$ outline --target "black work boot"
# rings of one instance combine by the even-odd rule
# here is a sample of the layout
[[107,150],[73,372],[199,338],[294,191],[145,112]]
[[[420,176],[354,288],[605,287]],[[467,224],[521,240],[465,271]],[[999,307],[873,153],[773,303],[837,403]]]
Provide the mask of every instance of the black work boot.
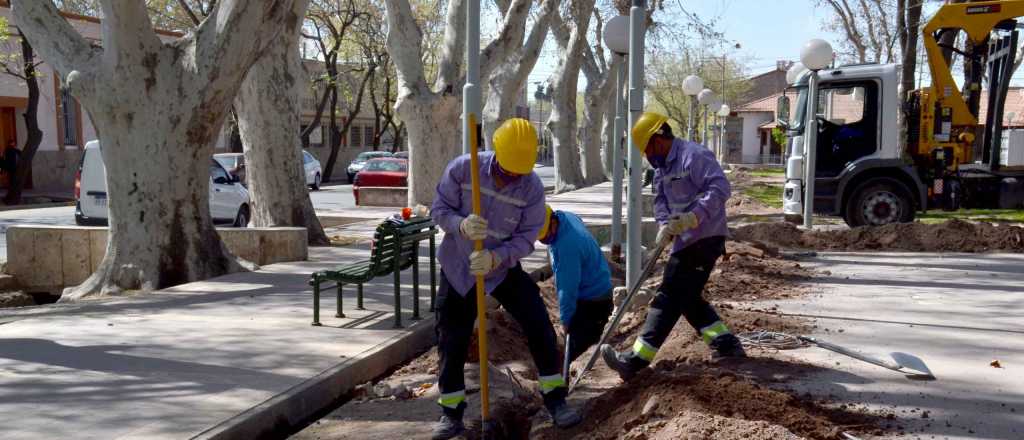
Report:
[[582,418],[578,411],[570,407],[566,401],[567,389],[564,387],[559,387],[543,395],[544,404],[550,415],[555,426],[561,429],[567,429],[580,423]]
[[446,440],[455,437],[464,432],[465,428],[462,419],[466,405],[463,401],[455,408],[442,407],[443,413],[440,419],[434,427],[432,433],[432,440]]
[[732,334],[723,334],[712,340],[709,344],[713,351],[712,359],[716,360],[724,358],[744,358],[747,356],[740,340]]
[[648,363],[634,356],[632,352],[619,353],[610,344],[603,344],[600,348],[602,358],[611,369],[617,372],[623,381],[627,381],[633,378],[637,372],[646,367]]

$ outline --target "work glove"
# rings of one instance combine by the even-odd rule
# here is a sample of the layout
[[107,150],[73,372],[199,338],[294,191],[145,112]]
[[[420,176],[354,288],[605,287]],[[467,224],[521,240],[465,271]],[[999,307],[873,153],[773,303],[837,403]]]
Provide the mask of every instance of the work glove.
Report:
[[471,214],[464,218],[460,224],[460,230],[463,236],[471,240],[484,240],[487,236],[488,223],[486,219],[475,214]]
[[494,252],[490,250],[482,250],[480,251],[475,251],[470,254],[469,263],[470,270],[474,275],[481,276],[485,276],[495,269],[500,263],[500,257]]
[[659,229],[657,240],[658,244],[669,244],[680,234],[688,230],[694,229],[698,227],[698,219],[695,213],[690,212],[679,214],[674,214],[670,217],[668,222]]

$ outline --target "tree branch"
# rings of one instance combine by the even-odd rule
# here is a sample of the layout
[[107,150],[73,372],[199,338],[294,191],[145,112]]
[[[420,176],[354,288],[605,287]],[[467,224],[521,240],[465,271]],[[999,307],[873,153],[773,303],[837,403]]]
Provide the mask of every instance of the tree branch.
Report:
[[[438,74],[434,89],[441,93],[448,93],[453,91],[460,74],[463,60],[465,56],[466,31],[465,27],[466,13],[466,0],[449,0],[444,38],[438,70]],[[408,44],[408,41],[402,43]]]
[[408,0],[385,0],[388,28],[386,42],[389,52],[392,56],[400,82],[404,87],[415,90],[427,90],[427,85],[424,73],[423,63],[421,59],[423,34],[415,20]]
[[507,59],[515,49],[522,46],[526,24],[532,0],[513,0],[504,16],[498,36],[494,39],[482,50],[480,58],[481,70],[481,78],[488,78],[496,66]]
[[187,4],[186,0],[177,0],[179,7],[187,14],[194,25],[198,25],[201,21],[197,15],[193,11],[189,5]]
[[[149,17],[149,12],[143,0],[100,0],[101,6],[104,18],[101,23],[103,30],[103,46],[108,49],[105,53],[108,58],[113,57],[117,58],[116,62],[135,64],[146,54],[156,50],[162,43],[156,34]],[[140,59],[135,59],[136,54]],[[121,58],[126,56],[130,59]]]
[[66,74],[76,70],[85,70],[98,65],[98,59],[103,53],[102,49],[91,45],[63,18],[51,0],[12,0],[12,10],[15,21],[19,24],[19,28],[42,58],[55,67],[57,71]]

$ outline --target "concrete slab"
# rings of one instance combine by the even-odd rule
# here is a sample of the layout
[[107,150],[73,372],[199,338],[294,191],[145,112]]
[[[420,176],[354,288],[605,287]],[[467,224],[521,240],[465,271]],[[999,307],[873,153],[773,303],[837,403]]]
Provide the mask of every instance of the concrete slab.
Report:
[[[799,390],[849,403],[860,403],[895,414],[891,424],[905,434],[897,438],[996,439],[1024,439],[1024,319],[1024,255],[989,254],[835,253],[825,253],[807,262],[832,274],[815,280],[814,286],[823,292],[813,297],[777,302],[782,312],[812,317],[819,326],[817,337],[856,350],[884,357],[893,352],[906,352],[922,357],[938,379],[931,381],[913,381],[903,375],[817,348],[794,351],[800,357],[833,370],[795,384]],[[989,366],[996,359],[1003,368]]]
[[[311,289],[307,284],[309,272],[367,256],[367,248],[318,248],[311,250],[312,261],[269,265],[256,272],[235,274],[131,298],[118,298],[75,304],[61,304],[0,311],[0,417],[4,439],[75,438],[252,438],[300,421],[354,385],[374,377],[432,342],[432,319],[429,311],[429,276],[425,257],[420,278],[427,286],[421,289],[422,321],[411,321],[411,271],[403,274],[403,318],[407,328],[393,329],[391,277],[385,277],[367,284],[365,292],[366,311],[357,311],[352,293],[344,298],[348,318],[339,319],[330,314],[322,314],[323,327],[311,327]],[[324,310],[333,310],[334,296],[323,297]]]

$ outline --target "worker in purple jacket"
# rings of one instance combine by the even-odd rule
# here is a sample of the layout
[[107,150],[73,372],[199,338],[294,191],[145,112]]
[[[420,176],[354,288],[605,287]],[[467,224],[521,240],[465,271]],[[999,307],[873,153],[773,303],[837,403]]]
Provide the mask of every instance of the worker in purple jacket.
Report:
[[690,324],[712,348],[714,357],[744,357],[745,353],[739,340],[730,331],[711,305],[703,299],[702,293],[717,260],[723,254],[725,239],[728,233],[724,204],[731,194],[730,185],[712,152],[699,144],[674,138],[666,116],[646,111],[632,128],[634,144],[656,170],[654,179],[655,201],[655,216],[660,225],[657,241],[664,245],[672,244],[672,253],[664,272],[662,285],[650,305],[645,323],[631,350],[618,353],[608,344],[601,346],[602,358],[626,381],[639,370],[649,365],[680,317],[684,316]]
[[[566,404],[567,387],[560,371],[559,356],[555,334],[537,285],[521,267],[520,260],[534,252],[534,243],[546,220],[545,195],[543,184],[533,170],[537,154],[537,136],[532,124],[523,119],[515,118],[504,122],[493,134],[493,152],[479,152],[479,170],[472,169],[469,155],[460,156],[450,163],[442,176],[431,211],[432,217],[445,232],[438,256],[441,266],[441,278],[436,307],[436,329],[440,364],[438,385],[441,393],[439,400],[443,414],[433,433],[435,440],[452,438],[465,430],[461,419],[465,408],[464,366],[477,314],[475,294],[476,275],[484,275],[486,290],[522,327],[539,374],[539,383],[545,405],[556,425],[565,429],[580,422],[580,414]],[[472,173],[480,173],[481,215],[472,215]],[[484,251],[474,251],[474,240],[483,240]]]

